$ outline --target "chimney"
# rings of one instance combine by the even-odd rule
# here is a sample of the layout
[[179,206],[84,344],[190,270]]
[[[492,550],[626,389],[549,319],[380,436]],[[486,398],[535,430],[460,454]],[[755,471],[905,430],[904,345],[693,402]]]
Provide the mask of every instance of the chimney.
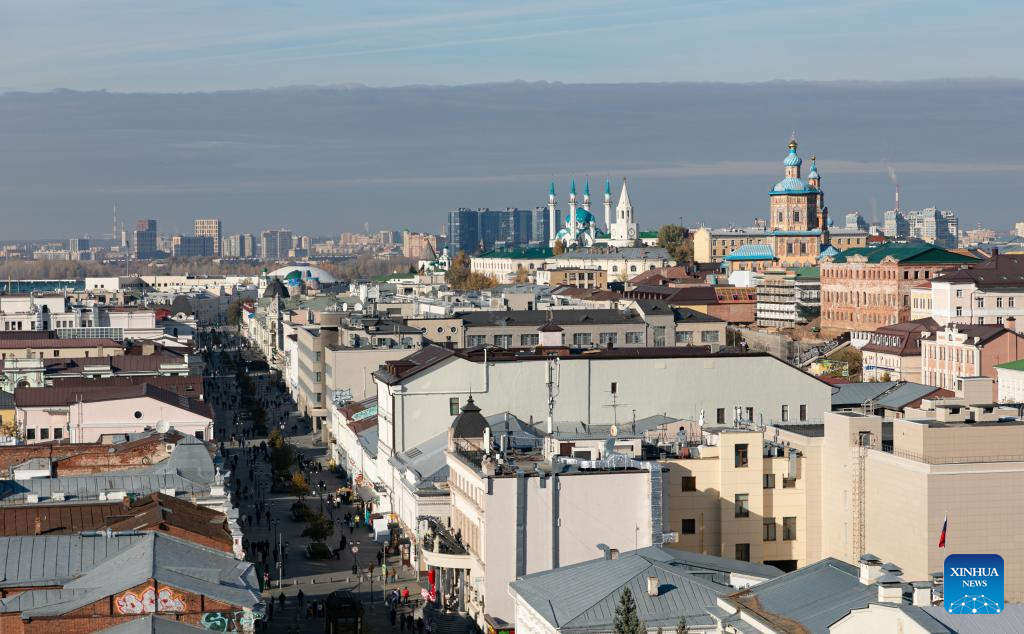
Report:
[[877,557],[870,553],[866,553],[859,558],[859,567],[860,571],[859,578],[860,582],[865,585],[871,585],[878,579],[881,574],[881,560]]
[[932,605],[932,585],[930,581],[919,581],[912,584],[913,588],[912,605],[919,607],[926,607]]
[[898,604],[902,603],[903,597],[903,582],[901,577],[902,571],[899,567],[891,563],[886,563],[881,566],[882,575],[877,579],[878,591],[878,602],[883,603],[894,603]]
[[612,548],[608,550],[608,558],[612,560],[617,560],[619,557],[619,550],[614,548]]
[[34,535],[41,535],[42,531],[42,523],[40,515],[37,513],[34,519]]
[[648,576],[647,581],[647,592],[649,596],[653,597],[657,597],[659,594],[659,581],[657,577],[653,576]]

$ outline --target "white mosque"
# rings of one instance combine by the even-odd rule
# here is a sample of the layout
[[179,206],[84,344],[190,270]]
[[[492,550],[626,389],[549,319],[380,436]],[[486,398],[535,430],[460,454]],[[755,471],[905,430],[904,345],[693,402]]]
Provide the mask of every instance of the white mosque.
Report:
[[612,214],[612,199],[610,181],[606,180],[604,195],[604,235],[599,236],[598,222],[590,210],[591,204],[589,186],[589,179],[585,184],[582,201],[578,204],[575,180],[573,178],[568,201],[569,213],[565,216],[563,229],[558,230],[555,187],[554,182],[551,183],[548,200],[549,222],[549,244],[554,247],[555,242],[560,242],[566,247],[591,247],[599,240],[611,246],[622,247],[635,246],[640,236],[632,205],[629,196],[625,178],[613,218]]

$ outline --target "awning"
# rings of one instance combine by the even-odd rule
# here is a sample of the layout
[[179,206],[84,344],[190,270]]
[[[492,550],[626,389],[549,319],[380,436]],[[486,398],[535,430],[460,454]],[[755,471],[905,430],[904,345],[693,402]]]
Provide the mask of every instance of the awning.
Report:
[[356,495],[365,502],[372,502],[376,503],[379,498],[379,494],[371,487],[357,484],[355,487]]

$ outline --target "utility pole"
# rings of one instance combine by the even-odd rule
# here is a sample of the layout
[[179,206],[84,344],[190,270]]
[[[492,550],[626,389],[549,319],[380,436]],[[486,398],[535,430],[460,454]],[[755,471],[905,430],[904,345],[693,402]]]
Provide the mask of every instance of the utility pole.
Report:
[[278,576],[278,588],[280,589],[282,586],[283,566],[282,549],[282,535],[280,531],[278,531],[278,556],[277,560]]

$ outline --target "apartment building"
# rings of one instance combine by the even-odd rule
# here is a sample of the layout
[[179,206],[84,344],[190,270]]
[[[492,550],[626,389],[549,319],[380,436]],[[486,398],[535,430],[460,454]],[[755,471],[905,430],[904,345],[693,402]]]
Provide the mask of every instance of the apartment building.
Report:
[[847,331],[873,331],[880,327],[910,320],[910,297],[912,287],[945,271],[978,262],[976,258],[930,245],[893,243],[886,243],[881,245],[847,250],[835,255],[825,257],[821,263],[821,330],[828,337]]
[[[831,407],[832,386],[765,353],[712,352],[702,347],[630,348],[551,351],[483,349],[452,350],[429,345],[401,359],[385,364],[373,374],[377,387],[380,427],[380,457],[407,450],[447,429],[470,394],[486,414],[511,411],[524,420],[582,421],[586,425],[605,423],[666,413],[696,421],[703,410],[707,421],[725,423],[739,406],[748,418],[762,424],[773,421],[818,421]],[[737,377],[753,377],[759,380],[747,383],[740,394],[734,388]]]
[[222,224],[220,219],[194,219],[194,237],[208,237],[212,244],[212,255],[219,257],[222,255],[222,244],[223,240],[222,231]]
[[704,313],[730,323],[753,323],[756,317],[757,291],[754,287],[740,287],[724,285],[693,284],[679,287],[669,287],[658,285],[640,285],[624,292],[623,296],[629,299],[648,299],[661,301],[674,307],[686,308]]
[[1024,359],[995,365],[997,394],[997,403],[1024,403]]
[[820,314],[820,275],[817,267],[806,267],[794,270],[769,270],[764,272],[763,277],[757,288],[756,320],[758,325],[764,327],[789,328],[808,323]]
[[959,268],[945,273],[933,279],[930,288],[930,300],[931,315],[941,326],[952,322],[964,324],[999,324],[1011,317],[1024,320],[1024,255],[1001,254],[996,250],[989,259],[980,261],[968,267]]
[[49,359],[65,357],[78,358],[116,356],[124,354],[124,346],[112,339],[94,338],[71,339],[41,338],[24,339],[20,338],[0,338],[0,360],[15,359]]
[[[996,378],[995,366],[1024,358],[1024,336],[1001,325],[962,325],[951,323],[945,327],[928,333],[921,338],[921,383],[949,389],[957,389],[962,378],[982,376]],[[1015,324],[1015,320],[1011,318],[1008,323],[1012,328]],[[991,399],[997,398],[997,394],[993,392]]]
[[729,425],[705,425],[698,445],[682,445],[679,457],[662,459],[658,462],[669,469],[665,477],[665,489],[667,493],[666,528],[678,534],[678,540],[672,547],[693,552],[770,565],[788,572],[809,563],[806,546],[808,542],[807,490],[803,456],[800,452],[768,441],[763,431],[747,421]]
[[471,271],[489,276],[502,283],[514,282],[522,270],[529,276],[534,276],[537,270],[544,268],[546,263],[553,253],[550,247],[534,246],[536,247],[506,247],[485,252],[471,258],[470,263]]
[[923,333],[938,330],[938,324],[929,317],[921,319],[883,326],[873,332],[865,333],[869,342],[861,348],[863,380],[868,381],[920,381],[921,363],[921,338]]
[[[455,593],[459,604],[482,628],[486,621],[509,624],[515,621],[514,603],[508,592],[509,583],[522,576],[587,561],[602,555],[602,548],[621,551],[650,546],[663,542],[660,507],[662,475],[659,465],[608,453],[584,465],[577,459],[546,455],[541,451],[518,447],[513,454],[507,442],[518,443],[513,437],[503,441],[504,451],[492,441],[491,427],[470,398],[452,422],[448,436],[447,458],[451,513],[450,534],[440,526],[434,527],[436,550],[423,550],[424,561],[440,580],[437,594]],[[460,537],[453,546],[449,540],[451,533]],[[452,547],[440,548],[442,539]]]
[[657,347],[695,345],[722,345],[725,341],[725,322],[695,311],[684,309],[674,309],[663,303],[646,300],[628,302],[634,308],[614,309],[591,309],[540,311],[476,311],[459,315],[464,335],[463,347],[492,345],[503,348],[530,347],[541,345],[542,328],[558,328],[556,340],[546,345],[569,346],[576,348],[611,347]]

